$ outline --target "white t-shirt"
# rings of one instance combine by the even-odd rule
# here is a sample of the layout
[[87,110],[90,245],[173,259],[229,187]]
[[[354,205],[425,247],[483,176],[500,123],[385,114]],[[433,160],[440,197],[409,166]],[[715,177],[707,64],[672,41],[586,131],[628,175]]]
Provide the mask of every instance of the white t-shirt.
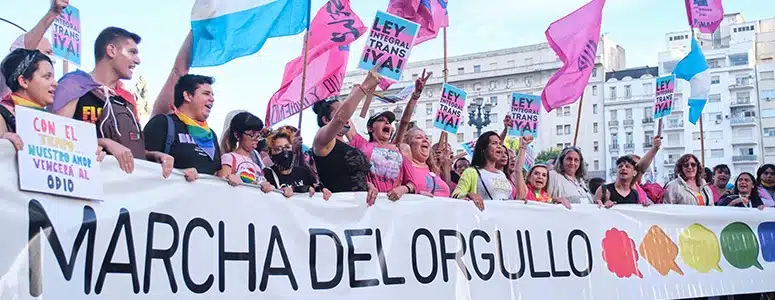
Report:
[[571,203],[589,204],[594,203],[585,182],[575,178],[562,175],[553,170],[549,171],[549,191],[553,199],[554,198],[566,198]]
[[491,172],[484,169],[479,169],[480,179],[477,183],[477,194],[486,200],[507,200],[512,198],[513,187],[508,179],[503,172],[499,170],[496,172]]

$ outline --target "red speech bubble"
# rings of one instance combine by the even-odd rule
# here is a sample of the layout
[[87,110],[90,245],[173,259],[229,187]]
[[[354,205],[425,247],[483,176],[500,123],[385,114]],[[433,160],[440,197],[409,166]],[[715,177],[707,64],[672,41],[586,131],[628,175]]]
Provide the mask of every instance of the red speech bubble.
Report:
[[607,264],[608,270],[615,274],[620,278],[628,278],[635,275],[642,279],[644,277],[637,267],[637,263],[639,256],[636,250],[634,241],[630,238],[626,232],[614,228],[607,230],[602,243],[603,250],[602,255]]

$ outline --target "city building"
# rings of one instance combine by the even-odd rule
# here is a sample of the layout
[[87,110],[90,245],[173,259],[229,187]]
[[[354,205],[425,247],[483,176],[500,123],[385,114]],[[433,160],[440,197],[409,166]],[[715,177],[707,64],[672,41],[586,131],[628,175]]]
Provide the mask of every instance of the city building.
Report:
[[[652,148],[653,138],[658,132],[658,121],[654,121],[655,82],[659,74],[658,68],[646,66],[615,71],[606,73],[604,111],[604,119],[603,124],[606,134],[606,142],[602,150],[606,154],[607,170],[606,178],[609,182],[615,180],[616,174],[616,161],[620,156],[628,154],[642,155]],[[644,181],[659,181],[659,176],[667,166],[663,167],[661,163],[654,163],[651,171],[645,174]],[[684,109],[680,100],[675,100],[673,110],[676,114],[682,113]],[[661,155],[665,151],[660,151],[654,162],[662,162]]]
[[[712,167],[718,164],[728,164],[734,175],[742,172],[754,172],[763,161],[762,152],[763,147],[760,117],[760,102],[758,88],[761,74],[757,76],[757,33],[760,21],[746,22],[740,13],[726,14],[720,28],[713,34],[695,33],[702,47],[711,71],[711,89],[708,101],[703,111],[705,150],[704,157],[706,166]],[[660,175],[663,181],[667,181],[674,175],[672,170],[676,160],[686,153],[692,153],[702,158],[700,142],[700,126],[688,123],[688,108],[684,106],[691,91],[688,82],[678,79],[674,104],[681,105],[673,108],[673,114],[664,119],[662,161],[657,161],[657,169],[662,165],[664,171]],[[671,74],[676,65],[690,50],[691,31],[681,31],[666,34],[667,51],[659,53],[660,75]],[[775,120],[771,120],[771,126],[775,127]],[[767,72],[763,68],[759,72]],[[775,147],[775,139],[771,142]]]
[[[458,151],[463,151],[461,144],[476,139],[478,131],[485,132],[490,130],[500,132],[503,128],[503,119],[510,109],[510,99],[513,92],[540,95],[549,78],[561,67],[562,63],[547,43],[519,47],[458,56],[448,57],[449,83],[465,90],[468,94],[466,110],[462,119],[465,124],[457,134],[449,136],[449,143]],[[589,168],[588,177],[605,177],[607,156],[603,118],[603,85],[606,71],[625,68],[625,50],[609,38],[603,35],[599,45],[595,68],[584,95],[581,113],[582,117],[577,144],[582,150]],[[434,73],[414,110],[412,121],[426,132],[433,141],[438,141],[441,131],[434,128],[433,123],[441,92],[444,63],[442,58],[424,61],[410,62],[404,71],[402,80],[394,84],[385,94],[389,95],[396,94],[406,86],[413,85],[424,69]],[[548,113],[542,110],[538,137],[535,143],[536,152],[554,147],[566,147],[573,143],[579,104],[577,102]],[[375,100],[367,110],[366,118],[380,111],[391,110],[400,118],[407,102],[391,104],[379,102]],[[365,75],[365,71],[353,71],[346,75],[340,100],[347,96],[355,83],[360,83]],[[357,117],[363,106],[359,106],[353,121],[358,131],[366,136],[366,119]],[[471,119],[478,119],[480,113],[485,124],[479,124],[479,128],[468,124]]]
[[762,130],[763,158],[762,162],[767,163],[775,163],[775,18],[759,21],[758,27],[755,28],[757,32],[756,45],[757,53],[756,57],[757,63],[757,87],[759,92],[760,114]]

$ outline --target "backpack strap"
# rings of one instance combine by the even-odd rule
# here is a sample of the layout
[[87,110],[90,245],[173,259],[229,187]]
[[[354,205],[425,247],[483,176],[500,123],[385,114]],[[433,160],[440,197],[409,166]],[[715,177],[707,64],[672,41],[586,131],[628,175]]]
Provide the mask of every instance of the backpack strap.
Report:
[[490,193],[484,181],[478,168],[474,167],[474,171],[475,169],[478,175],[479,179],[481,182],[487,194],[491,201],[492,200],[497,200],[493,198]]
[[172,145],[174,141],[175,129],[175,125],[173,120],[171,116],[166,114],[164,115],[167,121],[167,133],[165,143],[164,153],[166,154],[170,154],[171,146]]
[[0,115],[5,121],[6,126],[6,130],[11,133],[15,133],[16,131],[16,120],[15,116],[11,113],[9,109],[3,105],[0,105]]
[[610,184],[605,184],[600,187],[602,190],[602,194],[601,201],[604,203],[609,200],[611,199],[605,199],[608,198],[608,185]]
[[275,188],[280,189],[281,189],[281,187],[278,176],[272,168],[268,168],[270,172],[271,172],[273,177],[275,181]]

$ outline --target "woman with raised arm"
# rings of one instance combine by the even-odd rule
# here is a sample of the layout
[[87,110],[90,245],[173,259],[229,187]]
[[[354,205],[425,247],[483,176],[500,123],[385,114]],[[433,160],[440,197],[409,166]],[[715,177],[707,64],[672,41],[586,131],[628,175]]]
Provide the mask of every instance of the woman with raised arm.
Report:
[[407,132],[404,137],[403,142],[400,146],[403,155],[411,161],[408,173],[409,183],[416,194],[420,194],[431,197],[435,196],[446,197],[450,197],[450,178],[438,174],[449,174],[450,170],[449,166],[443,168],[436,165],[433,155],[430,149],[430,144],[424,131],[420,128],[414,127]]
[[322,128],[316,133],[313,143],[313,158],[317,166],[322,185],[334,193],[343,192],[368,192],[367,205],[374,205],[378,192],[376,186],[367,180],[371,166],[365,154],[354,147],[347,144],[344,140],[345,130],[360,101],[376,88],[381,77],[377,74],[375,70],[371,70],[361,85],[355,86],[343,103],[325,101],[316,103],[313,107],[313,111],[317,114],[318,125]]
[[[549,168],[545,165],[534,165],[527,174],[527,178],[524,178],[521,171],[515,171],[517,195],[516,199],[523,199],[526,201],[533,201],[546,203],[561,204],[568,209],[572,209],[568,200],[564,198],[552,198],[548,190],[548,176]],[[529,144],[533,142],[533,136],[523,136],[520,140],[520,148],[519,155],[516,161],[516,165],[520,166],[524,165],[526,158],[526,149]]]
[[639,198],[638,193],[634,187],[634,178],[637,173],[636,168],[636,163],[630,156],[623,156],[618,158],[616,162],[617,168],[617,176],[616,181],[612,184],[603,184],[595,193],[595,200],[599,207],[603,207],[610,208],[618,204],[639,204]]
[[503,154],[503,146],[497,133],[490,131],[481,135],[477,140],[474,150],[473,159],[470,167],[464,171],[457,186],[452,195],[455,198],[471,200],[480,210],[484,210],[484,204],[483,200],[506,200],[512,198],[513,189],[512,185],[504,173],[496,167],[497,162]]
[[424,69],[421,77],[418,78],[415,82],[415,89],[410,98],[404,110],[400,120],[399,125],[394,138],[393,143],[397,145],[403,143],[404,139],[404,135],[408,130],[410,126],[412,116],[414,112],[417,102],[421,96],[423,90],[428,79],[432,76],[433,72],[428,72],[426,75],[426,70]]

